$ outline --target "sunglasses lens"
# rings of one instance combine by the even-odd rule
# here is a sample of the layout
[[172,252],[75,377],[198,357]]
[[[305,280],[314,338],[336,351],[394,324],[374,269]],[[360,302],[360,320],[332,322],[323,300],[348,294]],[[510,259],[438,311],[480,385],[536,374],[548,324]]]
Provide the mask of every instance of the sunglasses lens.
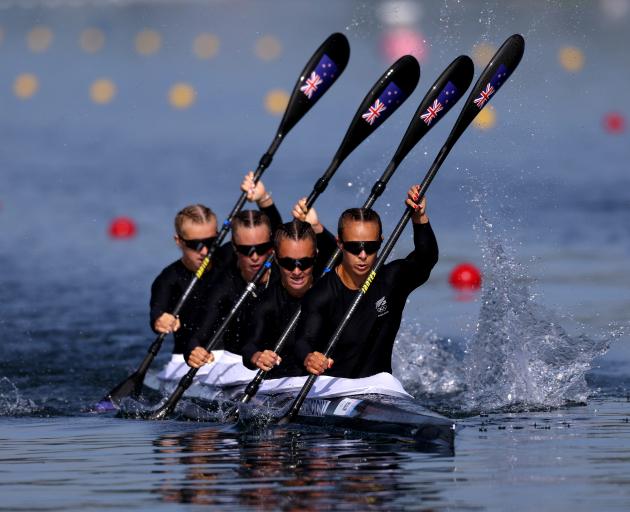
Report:
[[364,246],[366,253],[370,255],[376,253],[379,249],[381,245],[381,241],[370,241],[364,243]]
[[289,271],[294,271],[296,267],[300,268],[302,270],[306,270],[312,267],[314,263],[314,258],[310,257],[306,257],[298,259],[288,258],[280,258],[277,260],[279,265],[283,268]]
[[241,254],[245,256],[251,256],[255,253],[260,256],[268,252],[272,247],[272,242],[265,242],[265,243],[254,245],[235,245],[237,251]]
[[217,238],[218,237],[210,237],[203,239],[194,239],[188,240],[181,238],[180,239],[184,244],[188,248],[194,250],[201,250],[200,244],[205,247],[209,249]]
[[344,250],[354,255],[359,255],[363,250],[369,255],[376,253],[379,249],[382,241],[351,241],[349,242],[343,242],[343,246]]

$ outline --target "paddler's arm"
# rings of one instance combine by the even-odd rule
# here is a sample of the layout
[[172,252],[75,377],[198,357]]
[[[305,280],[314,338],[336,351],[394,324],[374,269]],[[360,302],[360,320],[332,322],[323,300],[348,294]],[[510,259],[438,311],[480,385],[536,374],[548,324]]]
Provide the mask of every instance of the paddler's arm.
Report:
[[264,350],[265,340],[272,338],[267,329],[274,320],[273,310],[274,304],[270,301],[265,300],[266,294],[263,293],[261,300],[254,308],[249,316],[249,320],[243,336],[243,346],[241,350],[243,365],[252,370],[262,369],[268,371],[281,362],[281,358],[271,350]]
[[163,270],[156,278],[152,284],[151,288],[150,309],[150,327],[155,333],[162,334],[167,334],[178,330],[181,326],[178,318],[167,312],[170,308],[172,292],[171,291],[172,283],[169,282],[169,277]]
[[402,286],[407,286],[411,291],[427,281],[433,268],[438,261],[439,253],[437,241],[426,213],[426,197],[423,197],[418,203],[418,194],[420,185],[414,185],[409,189],[406,204],[416,209],[412,216],[414,251],[407,256],[401,263],[401,270],[405,276],[401,278]]
[[331,368],[334,362],[331,358],[327,358],[314,347],[316,340],[324,339],[328,339],[327,333],[325,332],[326,316],[324,307],[327,300],[320,291],[311,289],[304,298],[302,302],[302,312],[296,328],[294,353],[298,361],[302,361],[307,372],[318,375],[320,375],[327,369]]
[[196,320],[193,324],[200,326],[189,339],[184,353],[184,357],[189,366],[197,365],[201,366],[207,362],[212,362],[209,354],[203,347],[211,338],[218,328],[222,320],[228,313],[232,296],[229,285],[229,277],[224,274],[219,278],[217,278],[211,291],[206,298],[204,305],[199,307]]
[[241,190],[247,193],[247,200],[256,203],[260,211],[269,217],[272,234],[282,223],[282,219],[280,214],[274,203],[271,193],[267,191],[261,179],[254,186],[254,173],[250,171],[250,172],[246,174],[241,185]]

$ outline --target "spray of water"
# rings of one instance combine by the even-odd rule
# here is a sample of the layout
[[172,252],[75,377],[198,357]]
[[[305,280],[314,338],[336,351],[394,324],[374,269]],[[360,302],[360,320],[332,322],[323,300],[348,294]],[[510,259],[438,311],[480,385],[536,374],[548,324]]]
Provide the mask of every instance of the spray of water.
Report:
[[589,394],[585,376],[594,358],[605,353],[609,346],[607,338],[592,339],[584,335],[572,336],[560,325],[560,319],[547,308],[537,303],[529,287],[525,270],[504,248],[500,239],[493,234],[492,225],[481,212],[480,218],[481,232],[486,238],[482,246],[483,266],[485,281],[476,331],[467,349],[463,367],[466,381],[465,407],[475,410],[490,410],[527,407],[556,407],[569,402],[584,402]]
[[0,416],[19,416],[35,414],[39,409],[34,402],[23,397],[16,386],[7,377],[2,377],[0,380]]
[[623,329],[608,332],[597,338],[569,334],[561,324],[564,320],[539,302],[530,288],[531,279],[526,270],[516,259],[508,236],[499,236],[489,218],[487,201],[483,193],[471,194],[479,213],[475,226],[481,251],[484,281],[475,333],[465,342],[441,338],[433,332],[426,332],[418,325],[405,324],[398,337],[394,360],[395,373],[412,394],[426,396],[452,411],[466,414],[481,411],[517,410],[557,407],[574,402],[584,402],[592,391],[588,388],[585,375],[592,367],[593,360],[606,352],[612,339],[622,336]]

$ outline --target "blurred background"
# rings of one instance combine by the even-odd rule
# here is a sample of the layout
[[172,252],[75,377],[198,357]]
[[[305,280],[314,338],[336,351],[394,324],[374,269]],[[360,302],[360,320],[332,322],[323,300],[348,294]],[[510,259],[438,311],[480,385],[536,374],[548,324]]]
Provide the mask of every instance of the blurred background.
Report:
[[[456,145],[428,193],[428,210],[440,244],[441,258],[431,278],[408,306],[403,336],[469,341],[476,337],[484,306],[516,287],[527,291],[514,309],[516,316],[532,303],[558,315],[564,330],[612,344],[606,372],[628,375],[627,327],[630,308],[630,194],[628,121],[630,102],[624,91],[630,82],[630,0],[600,0],[591,2],[535,1],[274,1],[0,0],[0,317],[6,354],[16,365],[6,374],[18,383],[21,365],[33,357],[46,367],[60,350],[76,358],[69,368],[86,364],[98,347],[104,386],[115,381],[108,372],[135,365],[149,343],[148,302],[150,283],[162,268],[179,256],[172,239],[174,214],[185,205],[199,201],[211,206],[222,219],[236,201],[243,174],[254,167],[270,143],[299,72],[313,51],[333,31],[347,35],[352,52],[346,72],[310,113],[288,135],[263,179],[286,219],[295,200],[307,195],[330,161],[364,95],[391,62],[409,52],[421,61],[422,75],[417,91],[382,127],[347,159],[315,206],[325,224],[333,229],[341,210],[361,204],[388,163],[424,93],[449,62],[462,53],[473,57],[477,75],[504,39],[515,32],[524,35],[527,45],[521,66]],[[384,216],[386,234],[399,219],[407,187],[421,180],[455,121],[456,112],[449,114],[404,161],[375,208]],[[450,271],[461,262],[470,262],[483,273],[483,291],[461,292],[448,285]],[[403,256],[412,244],[404,236],[395,254]],[[128,219],[116,233],[112,236],[112,222]]]

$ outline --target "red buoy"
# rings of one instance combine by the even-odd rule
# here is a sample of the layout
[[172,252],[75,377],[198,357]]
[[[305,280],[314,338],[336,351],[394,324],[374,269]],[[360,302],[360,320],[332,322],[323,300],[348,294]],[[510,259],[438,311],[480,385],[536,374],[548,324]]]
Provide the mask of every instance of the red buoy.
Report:
[[449,282],[453,288],[460,290],[476,290],[480,288],[482,280],[481,274],[477,267],[469,263],[463,263],[456,266],[451,272],[449,278]]
[[109,227],[109,233],[110,237],[117,239],[125,239],[134,237],[136,234],[136,226],[134,222],[131,218],[125,217],[118,217],[113,219]]
[[619,134],[624,132],[626,123],[623,115],[617,112],[610,112],[605,114],[603,118],[603,125],[606,132],[613,134]]

